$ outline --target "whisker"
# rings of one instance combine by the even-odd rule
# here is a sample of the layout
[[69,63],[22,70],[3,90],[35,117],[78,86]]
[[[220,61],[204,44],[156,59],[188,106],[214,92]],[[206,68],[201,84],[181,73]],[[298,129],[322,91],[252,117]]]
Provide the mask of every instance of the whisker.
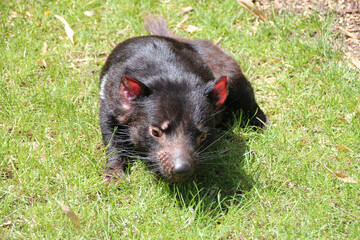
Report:
[[219,138],[215,140],[210,144],[203,149],[202,149],[198,152],[197,152],[199,155],[205,151],[207,151],[205,150],[212,146],[220,140],[227,134],[225,132],[224,134],[219,137]]

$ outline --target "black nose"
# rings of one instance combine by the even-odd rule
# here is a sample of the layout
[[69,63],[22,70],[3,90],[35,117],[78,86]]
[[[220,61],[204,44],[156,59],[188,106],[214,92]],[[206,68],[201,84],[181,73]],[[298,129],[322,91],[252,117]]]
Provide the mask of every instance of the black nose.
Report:
[[174,166],[174,173],[177,174],[181,175],[186,174],[188,174],[191,170],[191,165],[189,163],[185,162],[176,162]]
[[175,161],[174,168],[173,166],[173,171],[174,175],[183,176],[189,175],[192,171],[192,169],[190,163],[183,161],[179,160],[181,161]]
[[176,148],[171,155],[173,156],[173,163],[170,171],[171,177],[170,177],[173,182],[182,182],[186,180],[193,174],[194,170],[193,160],[192,155],[192,151],[189,151],[188,146],[184,146],[180,145],[182,146]]

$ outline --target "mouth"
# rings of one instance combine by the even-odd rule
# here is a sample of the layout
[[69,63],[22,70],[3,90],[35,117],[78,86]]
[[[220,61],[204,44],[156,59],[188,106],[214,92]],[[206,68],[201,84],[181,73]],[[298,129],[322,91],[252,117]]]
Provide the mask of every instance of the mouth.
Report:
[[191,173],[184,175],[178,175],[180,174],[169,176],[171,177],[168,177],[169,180],[175,183],[185,182],[190,179],[191,176],[193,175],[192,172]]

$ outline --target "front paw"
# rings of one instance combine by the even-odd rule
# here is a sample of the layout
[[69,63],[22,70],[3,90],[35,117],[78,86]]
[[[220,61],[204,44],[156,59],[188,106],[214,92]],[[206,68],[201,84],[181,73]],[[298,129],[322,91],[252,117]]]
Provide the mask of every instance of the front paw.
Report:
[[105,181],[110,182],[114,181],[117,183],[125,179],[126,179],[125,173],[124,170],[124,166],[122,165],[118,165],[120,166],[112,167],[108,167],[105,172],[103,179]]

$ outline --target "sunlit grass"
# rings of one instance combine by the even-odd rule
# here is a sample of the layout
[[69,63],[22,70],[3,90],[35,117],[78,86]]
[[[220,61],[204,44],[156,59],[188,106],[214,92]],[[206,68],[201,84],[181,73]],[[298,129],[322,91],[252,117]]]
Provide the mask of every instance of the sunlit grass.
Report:
[[[360,72],[350,68],[337,44],[341,39],[331,29],[336,18],[330,15],[320,18],[315,14],[307,17],[284,12],[270,21],[261,22],[234,1],[213,2],[209,1],[50,1],[5,1],[0,4],[0,233],[0,239],[108,238],[173,239],[310,238],[355,238],[359,237],[359,184],[345,182],[328,171],[324,166],[353,180],[359,180],[360,142]],[[142,25],[144,13],[162,14],[174,31],[185,37],[220,40],[220,44],[238,61],[255,88],[258,101],[271,120],[271,126],[263,133],[240,127],[236,124],[226,137],[211,151],[219,151],[218,158],[210,157],[208,164],[203,165],[192,181],[182,184],[170,184],[154,175],[140,162],[132,164],[127,180],[116,185],[102,182],[102,171],[105,159],[98,122],[98,76],[107,55],[120,42],[130,37],[147,34]],[[175,27],[183,18],[181,8],[189,5],[194,8],[184,25],[193,25],[203,30],[191,34]],[[65,215],[56,201],[69,206],[80,219],[80,228],[76,227]],[[67,36],[63,24],[54,15],[63,16],[75,32],[73,45]],[[86,16],[85,11],[91,11],[94,16]]]

